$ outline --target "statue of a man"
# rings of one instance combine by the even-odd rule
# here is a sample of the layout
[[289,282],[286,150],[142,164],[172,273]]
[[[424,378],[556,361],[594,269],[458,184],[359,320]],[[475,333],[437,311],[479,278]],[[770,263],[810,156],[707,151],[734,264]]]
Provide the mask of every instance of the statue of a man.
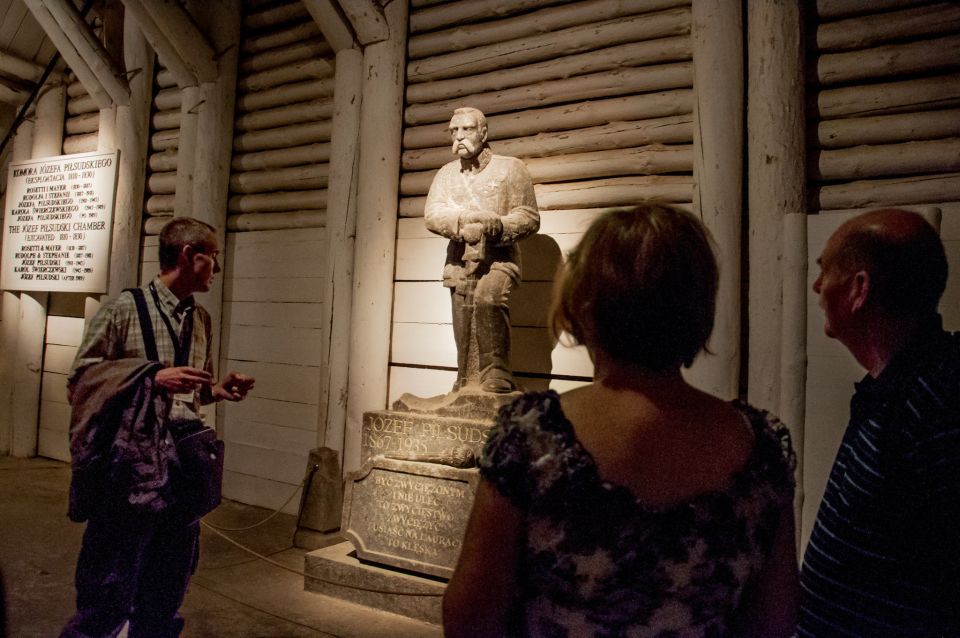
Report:
[[[487,127],[485,115],[475,108],[460,108],[455,111],[449,125],[453,153],[460,158],[442,166],[431,184],[425,207],[425,223],[429,230],[450,239],[442,281],[451,291],[454,333],[458,352],[458,373],[454,391],[478,382],[484,392],[506,393],[517,389],[510,367],[510,326],[508,300],[511,290],[519,285],[521,276],[519,241],[539,230],[539,213],[532,182],[524,163],[517,158],[494,155],[487,143]],[[475,362],[471,363],[471,343],[474,339],[477,346]]]

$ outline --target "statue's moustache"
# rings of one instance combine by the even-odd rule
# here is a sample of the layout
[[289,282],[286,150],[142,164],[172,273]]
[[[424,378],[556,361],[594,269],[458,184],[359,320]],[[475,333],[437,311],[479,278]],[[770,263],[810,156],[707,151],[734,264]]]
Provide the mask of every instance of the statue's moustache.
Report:
[[471,153],[472,153],[476,150],[475,145],[468,141],[465,140],[461,141],[455,141],[452,146],[452,150],[455,154],[461,147],[466,150]]

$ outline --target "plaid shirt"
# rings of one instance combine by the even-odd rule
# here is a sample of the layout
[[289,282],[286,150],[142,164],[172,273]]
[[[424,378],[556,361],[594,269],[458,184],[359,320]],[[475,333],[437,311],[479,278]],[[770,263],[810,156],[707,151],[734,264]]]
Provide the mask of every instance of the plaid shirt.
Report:
[[[106,360],[130,358],[147,358],[143,336],[133,296],[129,293],[123,293],[102,306],[87,326],[68,378],[68,385],[74,384],[86,366]],[[174,343],[160,313],[165,313],[179,338],[185,324],[185,319],[192,311],[194,323],[188,365],[213,373],[210,349],[211,324],[209,315],[202,306],[196,305],[192,295],[181,301],[156,277],[152,282],[158,294],[159,304],[155,303],[148,284],[143,286],[148,312],[151,318],[159,357],[164,366],[173,366],[175,357]],[[168,418],[174,420],[191,420],[200,418],[199,405],[211,402],[212,398],[209,386],[204,386],[199,393],[173,395]]]

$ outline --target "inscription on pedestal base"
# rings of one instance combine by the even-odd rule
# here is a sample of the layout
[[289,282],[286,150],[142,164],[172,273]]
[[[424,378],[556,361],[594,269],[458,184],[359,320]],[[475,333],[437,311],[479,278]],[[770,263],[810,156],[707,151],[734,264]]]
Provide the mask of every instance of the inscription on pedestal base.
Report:
[[453,468],[437,464],[396,460],[377,456],[366,462],[361,470],[351,475],[346,488],[342,532],[355,546],[359,558],[436,576],[449,577],[452,573],[461,549],[462,540],[479,476],[478,470]]

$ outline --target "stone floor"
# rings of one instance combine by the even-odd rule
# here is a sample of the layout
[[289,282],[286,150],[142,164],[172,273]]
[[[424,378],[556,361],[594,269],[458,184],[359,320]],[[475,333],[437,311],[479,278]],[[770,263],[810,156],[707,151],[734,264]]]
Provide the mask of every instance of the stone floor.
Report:
[[[257,559],[204,528],[200,566],[192,582],[182,611],[186,621],[185,638],[277,638],[340,637],[439,638],[442,634],[439,627],[370,608],[303,591],[303,576]],[[83,526],[69,521],[65,515],[69,465],[44,459],[15,459],[0,456],[0,564],[6,587],[9,638],[46,638],[55,636],[73,610],[73,574]],[[294,516],[280,515],[251,531],[225,533],[291,570],[303,572],[304,550],[292,547],[295,529]],[[227,501],[207,517],[208,521],[222,527],[243,527],[263,520],[270,511]]]

